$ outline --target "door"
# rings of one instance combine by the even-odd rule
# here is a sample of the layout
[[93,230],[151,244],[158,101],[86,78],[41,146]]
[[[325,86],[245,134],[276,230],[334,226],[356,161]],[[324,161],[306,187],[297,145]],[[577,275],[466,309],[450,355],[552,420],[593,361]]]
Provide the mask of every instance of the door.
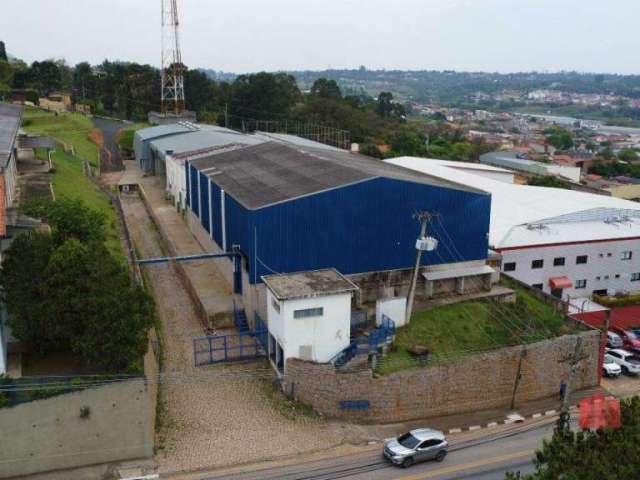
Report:
[[561,288],[552,288],[551,291],[551,295],[556,298],[561,299],[562,299],[563,289]]
[[432,440],[427,440],[422,443],[417,450],[417,460],[421,461],[425,461],[434,459],[439,451],[443,441],[436,439],[430,439]]

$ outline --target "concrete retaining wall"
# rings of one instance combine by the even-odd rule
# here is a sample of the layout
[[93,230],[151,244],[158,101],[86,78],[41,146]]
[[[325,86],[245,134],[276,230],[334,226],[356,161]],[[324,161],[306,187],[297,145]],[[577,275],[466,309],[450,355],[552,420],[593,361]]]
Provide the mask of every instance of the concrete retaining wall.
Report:
[[[22,404],[9,408],[0,409],[0,478],[19,476],[56,470],[66,470],[85,466],[152,457],[154,450],[157,392],[158,363],[152,347],[155,331],[150,331],[150,346],[144,360],[145,374],[149,381],[143,378],[116,383]],[[89,407],[89,416],[81,418],[81,409]]]
[[[293,393],[296,399],[311,406],[322,415],[361,422],[384,423],[456,414],[508,406],[511,400],[521,347],[508,347],[496,351],[468,356],[460,360],[437,366],[411,369],[377,377],[368,369],[351,372],[338,372],[331,364],[317,364],[296,359],[288,359],[284,390]],[[598,353],[600,333],[593,330],[574,335],[569,335],[528,345],[527,354],[522,364],[522,377],[516,398],[516,403],[557,395],[561,381],[568,378],[570,363],[560,361],[572,356],[578,334],[582,337],[582,352],[586,357],[580,364],[574,383],[575,390],[598,385]],[[371,408],[363,410],[341,410],[338,403],[344,400],[368,400]]]

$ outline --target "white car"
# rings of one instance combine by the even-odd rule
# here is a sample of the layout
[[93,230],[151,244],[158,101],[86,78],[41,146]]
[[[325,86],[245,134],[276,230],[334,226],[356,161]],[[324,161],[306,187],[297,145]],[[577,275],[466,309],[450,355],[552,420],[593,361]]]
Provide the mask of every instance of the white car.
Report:
[[612,348],[622,348],[623,346],[623,341],[621,337],[616,333],[610,330],[608,331],[607,332],[607,347]]
[[604,358],[602,369],[603,376],[608,377],[616,378],[620,375],[622,371],[621,366],[617,364],[614,357],[607,353]]
[[633,353],[622,349],[609,349],[606,353],[613,361],[621,367],[622,374],[630,375],[640,375],[640,357]]

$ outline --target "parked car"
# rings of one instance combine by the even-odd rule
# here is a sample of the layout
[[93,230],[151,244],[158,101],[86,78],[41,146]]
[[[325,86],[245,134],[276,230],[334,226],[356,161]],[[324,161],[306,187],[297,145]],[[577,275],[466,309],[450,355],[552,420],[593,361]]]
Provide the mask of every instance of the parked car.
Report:
[[398,437],[385,440],[384,444],[383,455],[395,465],[399,465],[406,468],[418,462],[430,460],[443,461],[447,453],[448,443],[443,433],[440,431],[424,428],[426,429],[415,429]]
[[622,338],[623,344],[623,348],[626,349],[636,350],[640,351],[640,338],[634,333],[630,330],[625,330],[621,328],[617,327],[612,327],[611,330]]
[[612,348],[623,348],[623,341],[621,337],[616,333],[608,329],[607,334],[607,347]]
[[629,374],[638,375],[640,374],[640,357],[633,353],[622,349],[612,349],[607,350],[606,355],[610,356],[614,362],[618,364],[621,367],[622,373],[629,375]]
[[602,369],[603,376],[608,377],[615,378],[621,375],[622,370],[620,366],[616,362],[614,357],[607,353],[604,358]]

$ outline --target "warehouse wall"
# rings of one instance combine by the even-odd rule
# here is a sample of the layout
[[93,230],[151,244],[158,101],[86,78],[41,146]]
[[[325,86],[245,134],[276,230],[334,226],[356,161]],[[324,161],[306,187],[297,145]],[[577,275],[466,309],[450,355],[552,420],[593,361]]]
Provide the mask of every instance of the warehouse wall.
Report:
[[[288,359],[284,386],[285,391],[294,392],[295,399],[311,406],[322,415],[366,423],[386,423],[471,412],[478,410],[509,406],[518,367],[521,347],[508,347],[491,352],[473,355],[438,366],[410,369],[387,375],[375,376],[371,370],[337,371],[332,364],[321,364],[294,359]],[[576,334],[527,345],[527,354],[522,363],[522,377],[516,396],[516,403],[558,395],[560,381],[568,379],[570,364],[561,360],[571,357],[575,348]],[[579,334],[583,338],[582,351],[586,358],[580,363],[573,386],[577,390],[598,385],[600,333],[596,329]],[[362,410],[340,410],[340,401],[370,401],[370,408]]]
[[[442,216],[430,225],[429,233],[447,247],[434,252],[426,252],[422,260],[423,265],[448,263],[485,259],[487,255],[490,205],[490,196],[486,195],[386,178],[378,178],[302,197],[256,210],[248,210],[228,194],[224,195],[224,210],[221,204],[222,195],[218,186],[187,163],[189,205],[194,214],[218,245],[222,244],[222,229],[225,233],[227,252],[236,244],[246,257],[251,283],[260,283],[260,276],[277,272],[289,272],[334,267],[344,274],[362,273],[411,268],[414,261],[415,243],[420,227],[412,215],[419,210],[437,211]],[[222,211],[226,220],[222,226]]]

